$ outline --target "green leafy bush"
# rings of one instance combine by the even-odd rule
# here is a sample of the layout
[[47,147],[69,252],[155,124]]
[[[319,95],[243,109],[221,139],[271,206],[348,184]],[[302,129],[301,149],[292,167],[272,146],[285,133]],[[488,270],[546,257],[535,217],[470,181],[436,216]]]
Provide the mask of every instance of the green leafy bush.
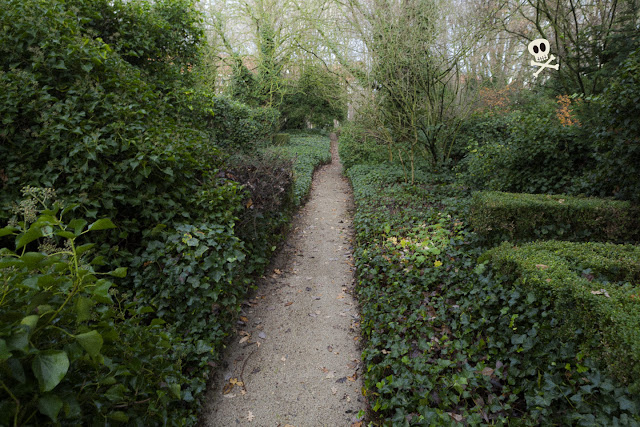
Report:
[[477,192],[473,197],[470,221],[476,233],[494,243],[506,240],[519,241],[542,239],[555,239],[581,241],[593,240],[595,241],[632,242],[640,240],[640,208],[627,202],[593,198],[576,197],[563,195],[539,195],[519,193]]
[[591,194],[605,196],[614,196],[618,198],[640,202],[640,127],[638,120],[640,113],[640,48],[636,48],[621,65],[603,95],[593,103],[594,107],[591,113],[596,119],[587,123],[586,129],[594,141],[595,151],[594,156],[598,165],[593,169],[585,172],[586,185],[581,190]]
[[189,421],[194,422],[181,402],[181,387],[185,380],[179,366],[166,359],[166,352],[173,347],[173,340],[157,319],[148,324],[144,321],[151,308],[133,300],[130,293],[121,290],[109,278],[124,278],[128,269],[120,267],[110,271],[103,257],[95,254],[95,244],[86,241],[85,234],[99,235],[100,231],[115,227],[109,219],[98,219],[90,224],[82,218],[67,219],[73,215],[72,207],[47,209],[54,195],[51,191],[27,187],[24,194],[28,196],[19,206],[20,220],[0,230],[3,242],[15,237],[15,251],[5,248],[0,250],[0,366],[0,425],[37,425],[61,422],[66,424],[97,425],[128,423],[139,425],[182,425]]
[[299,78],[290,83],[278,108],[282,114],[283,129],[306,129],[310,124],[317,128],[323,129],[332,128],[335,120],[341,121],[346,117],[347,107],[345,99],[345,87],[341,81],[339,76],[324,68],[314,66],[307,64],[303,69]]
[[[181,0],[165,0],[153,4],[139,1],[7,0],[0,9],[0,114],[4,127],[0,130],[0,154],[4,161],[0,180],[0,221],[4,222],[11,216],[6,206],[19,198],[19,188],[26,185],[56,187],[60,196],[78,205],[74,214],[96,220],[98,212],[118,224],[118,233],[96,234],[95,256],[107,256],[123,268],[130,267],[128,276],[120,280],[120,291],[149,308],[149,313],[129,313],[129,306],[113,314],[131,320],[122,324],[122,341],[114,340],[112,353],[155,364],[171,374],[132,365],[155,382],[144,385],[142,377],[131,376],[132,383],[124,382],[124,388],[144,395],[140,404],[116,396],[114,400],[137,424],[159,424],[163,422],[145,421],[136,411],[149,411],[149,421],[170,413],[171,422],[193,424],[210,365],[219,355],[223,339],[241,302],[237,298],[247,287],[247,274],[264,260],[253,257],[235,233],[236,215],[242,210],[238,184],[221,176],[225,161],[217,145],[223,143],[249,147],[256,140],[269,139],[277,123],[277,113],[270,110],[257,110],[203,93],[196,93],[188,87],[193,77],[188,70],[202,31],[194,31],[195,9],[181,10],[192,4]],[[162,384],[176,382],[168,377],[180,378],[182,403],[172,407]],[[135,40],[122,39],[121,34],[132,34],[134,27],[140,30]],[[137,335],[145,342],[139,349],[131,349]],[[158,344],[163,350],[161,361],[151,347]],[[203,239],[181,241],[188,232]],[[211,306],[219,292],[220,312]],[[185,305],[174,305],[168,303],[169,298],[184,301]],[[158,334],[145,339],[143,328]],[[211,303],[204,309],[195,298]],[[110,406],[97,400],[106,412]],[[165,58],[165,47],[174,58]],[[203,322],[211,322],[211,328],[203,328]],[[120,305],[132,304],[128,298]],[[4,239],[0,247],[9,247]]]
[[134,279],[135,296],[137,300],[154,308],[155,316],[165,322],[176,335],[177,341],[170,355],[164,355],[190,374],[190,382],[185,394],[189,401],[205,392],[211,362],[218,361],[224,340],[229,334],[240,305],[240,300],[247,290],[247,284],[244,280],[243,269],[246,256],[242,242],[232,233],[233,222],[215,221],[198,224],[179,224],[171,231],[160,233],[156,239],[150,240],[143,252],[132,260],[131,265],[136,272]]
[[481,260],[490,260],[495,270],[509,276],[514,286],[524,293],[532,292],[535,298],[546,302],[552,307],[553,317],[548,332],[570,340],[578,330],[583,341],[579,341],[580,354],[592,356],[598,359],[603,369],[608,371],[623,384],[629,385],[632,392],[640,392],[640,318],[637,314],[640,307],[640,247],[628,245],[624,246],[611,244],[560,242],[553,241],[532,243],[514,247],[507,243],[484,254]]
[[252,108],[239,102],[223,97],[209,94],[195,93],[191,99],[189,105],[195,104],[200,106],[194,108],[198,111],[202,121],[218,146],[226,148],[231,148],[247,152],[256,149],[259,143],[270,140],[273,134],[278,131],[279,113],[276,109],[264,107]]
[[388,148],[371,137],[367,138],[364,134],[364,129],[362,129],[355,124],[349,123],[342,128],[339,141],[339,152],[341,161],[346,170],[357,164],[362,163],[372,164],[385,162],[389,160]]
[[508,136],[503,139],[490,140],[474,149],[466,161],[466,183],[475,189],[529,193],[565,193],[573,188],[574,182],[584,171],[593,166],[591,154],[592,150],[588,139],[581,137],[579,126],[564,126],[559,123],[554,108],[541,106],[539,111],[524,113],[515,110],[508,119]]

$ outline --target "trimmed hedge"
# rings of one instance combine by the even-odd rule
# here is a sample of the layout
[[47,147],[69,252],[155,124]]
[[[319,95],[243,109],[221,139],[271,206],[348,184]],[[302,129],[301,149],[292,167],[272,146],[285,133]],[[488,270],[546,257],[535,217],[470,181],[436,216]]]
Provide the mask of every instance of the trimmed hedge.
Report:
[[640,246],[595,243],[582,243],[552,241],[530,243],[519,247],[506,243],[485,253],[479,261],[491,260],[494,269],[510,277],[514,286],[522,291],[532,291],[538,299],[550,303],[555,318],[540,321],[555,323],[555,327],[550,328],[551,334],[572,337],[578,331],[586,338],[580,345],[581,352],[600,361],[602,367],[637,394],[640,390],[640,317],[638,313],[640,306]]
[[522,242],[540,239],[554,239],[576,241],[607,241],[619,243],[628,243],[640,240],[640,208],[628,202],[594,198],[585,198],[562,195],[545,195],[518,193],[488,192],[477,192],[472,199],[471,224],[477,233],[492,242],[497,243],[506,240]]

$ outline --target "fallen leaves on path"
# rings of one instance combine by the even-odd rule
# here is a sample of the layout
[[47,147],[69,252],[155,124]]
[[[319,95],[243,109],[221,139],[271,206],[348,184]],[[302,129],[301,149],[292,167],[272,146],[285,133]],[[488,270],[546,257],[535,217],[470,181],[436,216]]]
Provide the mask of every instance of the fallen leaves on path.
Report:
[[231,378],[227,384],[223,387],[223,394],[228,395],[230,396],[227,397],[235,397],[235,395],[230,395],[229,394],[235,386],[242,387],[244,386],[244,383],[236,378]]
[[283,305],[288,306],[289,306],[293,304],[293,301],[289,301],[291,302],[288,302]]
[[255,417],[252,412],[253,411],[249,411],[247,417],[246,416],[247,421],[251,422],[253,421]]

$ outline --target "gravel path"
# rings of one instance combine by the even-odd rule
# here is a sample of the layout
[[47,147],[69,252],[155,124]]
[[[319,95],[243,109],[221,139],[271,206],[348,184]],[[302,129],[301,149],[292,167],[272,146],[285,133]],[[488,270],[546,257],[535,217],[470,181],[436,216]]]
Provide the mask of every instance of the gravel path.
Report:
[[342,168],[337,152],[337,142],[332,138],[332,163],[322,167],[316,172],[309,200],[294,219],[290,235],[265,278],[258,284],[258,289],[244,305],[237,336],[227,350],[224,365],[218,369],[208,394],[202,424],[208,426],[234,426],[238,425],[291,427],[320,426],[361,426],[356,414],[366,406],[361,394],[359,337],[359,317],[356,303],[351,294],[354,282],[350,249],[351,231],[351,191],[347,181],[341,174]]

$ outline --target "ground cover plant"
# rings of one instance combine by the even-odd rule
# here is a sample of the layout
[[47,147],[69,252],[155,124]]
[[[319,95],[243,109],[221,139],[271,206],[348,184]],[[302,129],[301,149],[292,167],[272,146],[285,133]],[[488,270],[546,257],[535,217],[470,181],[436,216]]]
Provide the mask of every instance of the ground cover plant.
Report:
[[356,236],[355,256],[362,316],[361,325],[365,341],[363,352],[365,387],[374,424],[395,425],[493,425],[497,424],[522,425],[639,425],[638,403],[627,386],[611,377],[578,345],[583,330],[567,336],[555,332],[557,312],[551,302],[525,290],[487,263],[477,264],[477,258],[485,251],[467,223],[471,203],[469,190],[438,175],[417,174],[421,179],[414,185],[404,184],[402,168],[396,165],[360,165],[352,166],[347,173],[353,185],[356,203],[354,223]]

